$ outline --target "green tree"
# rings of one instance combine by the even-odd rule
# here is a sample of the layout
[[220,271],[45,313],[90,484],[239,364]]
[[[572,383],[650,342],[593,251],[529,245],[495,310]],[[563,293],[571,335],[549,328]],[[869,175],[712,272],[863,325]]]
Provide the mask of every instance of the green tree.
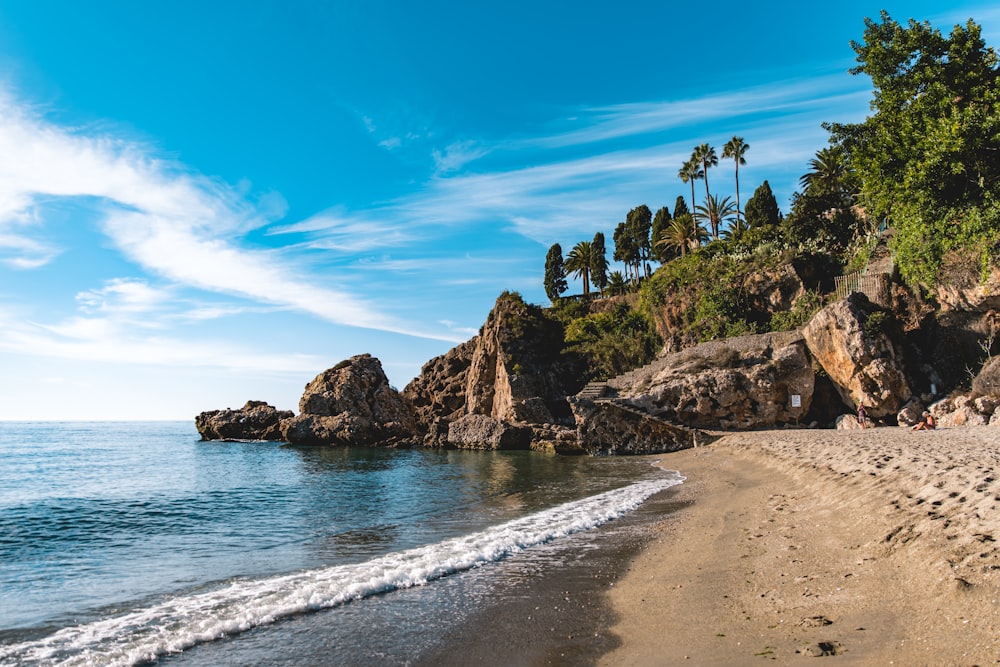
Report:
[[675,218],[686,213],[690,213],[691,211],[687,206],[686,202],[682,196],[678,196],[675,201],[675,203],[672,217]]
[[610,294],[615,295],[622,295],[628,292],[628,284],[626,279],[620,271],[614,271],[608,275],[608,284],[607,288]]
[[734,160],[735,166],[736,202],[736,214],[738,220],[741,216],[740,203],[739,176],[739,167],[746,164],[745,155],[750,146],[746,143],[742,137],[734,136],[730,141],[725,144],[722,154],[722,158],[730,158]]
[[695,219],[701,222],[706,222],[710,227],[713,239],[719,239],[721,225],[729,220],[735,213],[735,206],[730,197],[726,196],[721,200],[713,195],[707,195],[704,205],[697,206],[694,215]]
[[698,223],[690,213],[684,213],[679,216],[673,218],[670,224],[663,232],[657,244],[663,247],[669,248],[683,256],[689,251],[693,251],[700,247],[703,242],[707,241],[708,235],[704,227]]
[[755,191],[746,204],[745,217],[748,227],[752,228],[775,227],[781,222],[781,214],[775,197],[767,180],[765,180]]
[[944,252],[962,247],[996,252],[1000,194],[1000,74],[997,52],[983,42],[980,26],[970,20],[965,25],[955,25],[947,38],[927,22],[901,25],[883,11],[878,21],[866,18],[863,42],[851,42],[858,64],[850,73],[868,75],[873,85],[871,112],[863,123],[826,125],[836,146],[841,147],[861,186],[861,199],[871,219],[890,219],[897,230],[892,242],[900,272],[909,282],[930,283],[934,279]]
[[652,224],[651,235],[651,253],[652,257],[662,264],[673,258],[673,254],[670,249],[664,246],[658,246],[656,242],[660,239],[663,232],[669,225],[672,219],[670,211],[668,207],[661,207],[654,216]]
[[800,178],[800,184],[804,189],[806,194],[831,198],[841,204],[848,204],[847,198],[851,197],[854,191],[852,179],[844,159],[843,151],[836,145],[819,150],[809,163],[810,170]]
[[651,252],[651,244],[650,235],[652,223],[652,211],[644,204],[631,210],[626,217],[626,225],[637,251],[636,257],[635,274],[638,281],[643,266],[645,266],[645,276],[649,274],[648,260]]
[[[694,155],[684,164],[677,174],[683,183],[690,183],[691,189],[691,204],[693,209],[695,205],[694,182],[698,179],[704,177],[704,172],[701,167],[699,162],[694,159]],[[674,217],[677,217],[677,212],[675,210]]]
[[561,245],[557,243],[551,246],[547,254],[545,264],[544,285],[546,294],[552,303],[556,303],[562,294],[567,290],[566,274],[563,259]]
[[630,269],[638,264],[639,250],[636,240],[632,234],[627,222],[619,222],[617,225],[613,234],[613,240],[615,247],[613,255],[614,260],[624,263],[626,268],[626,274],[631,275]]
[[602,293],[608,282],[608,269],[609,267],[606,254],[605,238],[603,232],[597,232],[591,244],[590,271],[590,278],[592,282]]
[[590,295],[590,273],[592,264],[593,252],[592,241],[581,241],[572,248],[565,261],[565,268],[570,275],[579,276],[583,284],[583,293],[585,297]]
[[706,197],[710,196],[709,186],[707,173],[709,168],[717,166],[719,161],[715,149],[706,142],[694,148],[691,159],[700,165],[703,178],[705,182],[706,193]]

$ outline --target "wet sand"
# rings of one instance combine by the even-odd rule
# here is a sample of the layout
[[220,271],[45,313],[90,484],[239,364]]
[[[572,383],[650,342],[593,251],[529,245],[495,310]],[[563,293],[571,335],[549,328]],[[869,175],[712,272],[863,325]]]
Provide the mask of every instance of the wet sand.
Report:
[[673,498],[689,505],[654,525],[649,545],[632,561],[628,573],[607,593],[618,620],[611,629],[621,643],[601,658],[601,665],[733,665],[765,660],[769,664],[813,664],[811,656],[833,656],[837,665],[1000,665],[1000,429],[993,427],[959,428],[919,433],[888,427],[858,431],[792,430],[729,434],[711,445],[660,457],[662,467],[679,470],[689,478]]

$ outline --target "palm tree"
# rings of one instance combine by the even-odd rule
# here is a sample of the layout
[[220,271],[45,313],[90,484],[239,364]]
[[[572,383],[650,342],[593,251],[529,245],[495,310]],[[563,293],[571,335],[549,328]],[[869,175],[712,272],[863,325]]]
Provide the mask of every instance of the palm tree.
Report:
[[800,183],[805,190],[812,190],[813,195],[835,195],[844,193],[848,190],[847,181],[848,172],[841,151],[835,147],[828,147],[818,151],[809,163],[811,170],[800,178]]
[[722,232],[723,238],[729,241],[734,241],[739,239],[750,227],[747,221],[737,216],[735,220],[731,221],[727,229]]
[[692,159],[684,163],[678,173],[678,175],[684,184],[690,182],[691,186],[692,202],[692,210],[695,205],[694,185],[694,181],[704,176],[704,173],[697,162],[692,155]]
[[677,249],[683,257],[689,250],[696,250],[709,237],[704,227],[696,222],[692,215],[685,213],[671,220],[670,224],[664,229],[656,243],[658,245]]
[[723,147],[722,158],[734,158],[735,166],[736,198],[736,211],[737,221],[741,216],[739,181],[739,166],[746,164],[744,156],[750,146],[746,143],[742,137],[735,136]]
[[708,195],[705,200],[705,204],[697,206],[694,216],[697,220],[707,222],[710,226],[712,233],[712,237],[717,240],[719,236],[720,227],[723,222],[728,222],[729,218],[735,213],[735,205],[729,196],[719,199],[713,195]]
[[615,271],[608,275],[608,283],[607,287],[610,294],[615,295],[624,295],[628,290],[628,284],[626,279],[620,271]]
[[581,241],[574,246],[567,256],[564,266],[567,272],[572,275],[580,277],[583,283],[583,293],[585,297],[589,295],[590,280],[590,273],[592,264],[593,248],[591,241]]
[[706,142],[694,148],[692,155],[692,160],[701,165],[702,173],[702,178],[704,178],[706,186],[706,197],[710,193],[707,175],[709,167],[718,165],[718,158],[715,149]]

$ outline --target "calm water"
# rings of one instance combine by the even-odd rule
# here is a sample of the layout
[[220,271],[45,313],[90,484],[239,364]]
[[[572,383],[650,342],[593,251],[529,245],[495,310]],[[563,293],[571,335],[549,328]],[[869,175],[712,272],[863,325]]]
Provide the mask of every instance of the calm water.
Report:
[[272,443],[201,442],[192,423],[7,423],[0,425],[0,665],[131,665],[157,660],[181,664],[282,664],[276,646],[294,646],[299,655],[323,655],[325,664],[409,664],[435,641],[427,627],[443,622],[456,623],[489,603],[497,590],[514,579],[571,561],[589,548],[597,527],[632,511],[648,497],[681,481],[679,477],[636,460],[556,457],[534,453],[302,448]]

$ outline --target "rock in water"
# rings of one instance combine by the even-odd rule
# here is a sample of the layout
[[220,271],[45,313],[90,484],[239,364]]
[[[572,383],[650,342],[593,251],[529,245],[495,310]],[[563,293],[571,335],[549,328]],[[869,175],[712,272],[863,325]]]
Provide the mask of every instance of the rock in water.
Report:
[[196,427],[203,440],[260,440],[279,441],[283,439],[281,431],[281,421],[293,417],[293,411],[280,411],[263,401],[254,401],[250,400],[239,410],[226,409],[201,412],[195,419]]
[[416,428],[411,408],[400,394],[391,387],[378,359],[363,353],[344,361],[318,375],[306,387],[299,404],[300,415],[281,422],[284,440],[296,444],[321,445],[398,445],[411,443],[416,435]]

